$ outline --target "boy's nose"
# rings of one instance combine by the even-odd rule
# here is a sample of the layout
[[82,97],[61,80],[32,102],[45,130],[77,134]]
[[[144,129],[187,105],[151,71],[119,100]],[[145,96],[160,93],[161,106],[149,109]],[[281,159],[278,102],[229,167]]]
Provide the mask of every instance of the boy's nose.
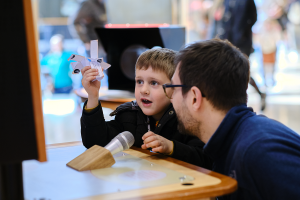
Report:
[[141,93],[146,94],[148,95],[150,92],[148,87],[144,85],[141,91]]
[[144,90],[142,93],[149,95],[150,91],[149,93],[149,90]]

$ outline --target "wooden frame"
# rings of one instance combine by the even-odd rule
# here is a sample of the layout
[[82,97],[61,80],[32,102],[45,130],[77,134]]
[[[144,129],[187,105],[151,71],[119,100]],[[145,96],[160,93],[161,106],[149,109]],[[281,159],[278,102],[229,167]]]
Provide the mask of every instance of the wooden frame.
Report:
[[41,91],[40,78],[38,55],[37,41],[36,30],[33,17],[33,11],[31,1],[23,0],[24,16],[25,23],[28,57],[29,63],[30,79],[31,83],[32,101],[35,124],[35,128],[37,144],[38,156],[38,160],[41,162],[47,161],[46,152],[45,142],[44,127],[43,120]]

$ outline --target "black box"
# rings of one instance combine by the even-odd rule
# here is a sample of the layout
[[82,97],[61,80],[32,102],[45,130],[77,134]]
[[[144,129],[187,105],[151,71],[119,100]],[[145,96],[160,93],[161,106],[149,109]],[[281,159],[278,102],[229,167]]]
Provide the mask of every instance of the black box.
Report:
[[108,85],[109,89],[113,89],[134,91],[135,85],[134,77],[135,73],[135,64],[138,57],[141,53],[156,46],[172,49],[177,51],[185,45],[185,28],[180,26],[171,26],[151,27],[132,28],[128,27],[120,28],[96,28],[97,35],[107,53],[107,62],[112,66],[107,70],[108,80]]

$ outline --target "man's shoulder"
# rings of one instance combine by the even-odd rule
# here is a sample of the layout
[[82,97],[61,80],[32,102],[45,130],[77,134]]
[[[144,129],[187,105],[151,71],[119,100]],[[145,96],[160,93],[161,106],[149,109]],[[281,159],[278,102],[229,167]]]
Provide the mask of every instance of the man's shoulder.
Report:
[[271,119],[263,115],[254,115],[250,117],[244,120],[244,121],[241,125],[241,129],[247,133],[250,132],[252,136],[254,134],[262,135],[263,136],[265,134],[271,133],[276,135],[277,134],[281,135],[283,133],[290,133],[294,135],[298,135],[298,134],[277,120]]
[[259,154],[263,149],[268,151],[268,148],[272,148],[276,147],[281,149],[286,148],[290,145],[295,145],[300,143],[300,136],[295,132],[286,126],[279,122],[275,120],[269,118],[262,115],[254,115],[244,120],[244,122],[240,126],[234,140],[233,144],[238,152],[242,152],[243,156],[250,150],[251,154]]
[[237,147],[244,150],[244,155],[248,155],[255,160],[257,155],[261,157],[266,156],[270,156],[270,151],[274,155],[279,154],[288,155],[290,154],[285,152],[296,152],[300,155],[300,135],[281,123],[275,120],[260,115],[256,115],[246,120],[244,127],[239,130],[244,133],[239,134],[239,138],[237,141],[241,145]]

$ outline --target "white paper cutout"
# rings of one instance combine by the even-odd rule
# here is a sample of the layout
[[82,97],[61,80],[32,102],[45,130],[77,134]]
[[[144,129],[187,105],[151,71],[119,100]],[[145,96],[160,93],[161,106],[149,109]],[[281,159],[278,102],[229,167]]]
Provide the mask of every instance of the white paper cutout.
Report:
[[99,74],[93,81],[97,80],[100,81],[104,76],[102,69],[104,70],[108,69],[111,65],[103,61],[103,58],[98,58],[98,40],[91,40],[90,44],[90,50],[91,58],[87,58],[83,56],[72,54],[68,59],[68,61],[72,60],[77,62],[72,62],[71,65],[73,69],[73,74],[77,74],[78,73],[86,66],[92,66],[90,67],[94,69],[94,68],[98,69]]

